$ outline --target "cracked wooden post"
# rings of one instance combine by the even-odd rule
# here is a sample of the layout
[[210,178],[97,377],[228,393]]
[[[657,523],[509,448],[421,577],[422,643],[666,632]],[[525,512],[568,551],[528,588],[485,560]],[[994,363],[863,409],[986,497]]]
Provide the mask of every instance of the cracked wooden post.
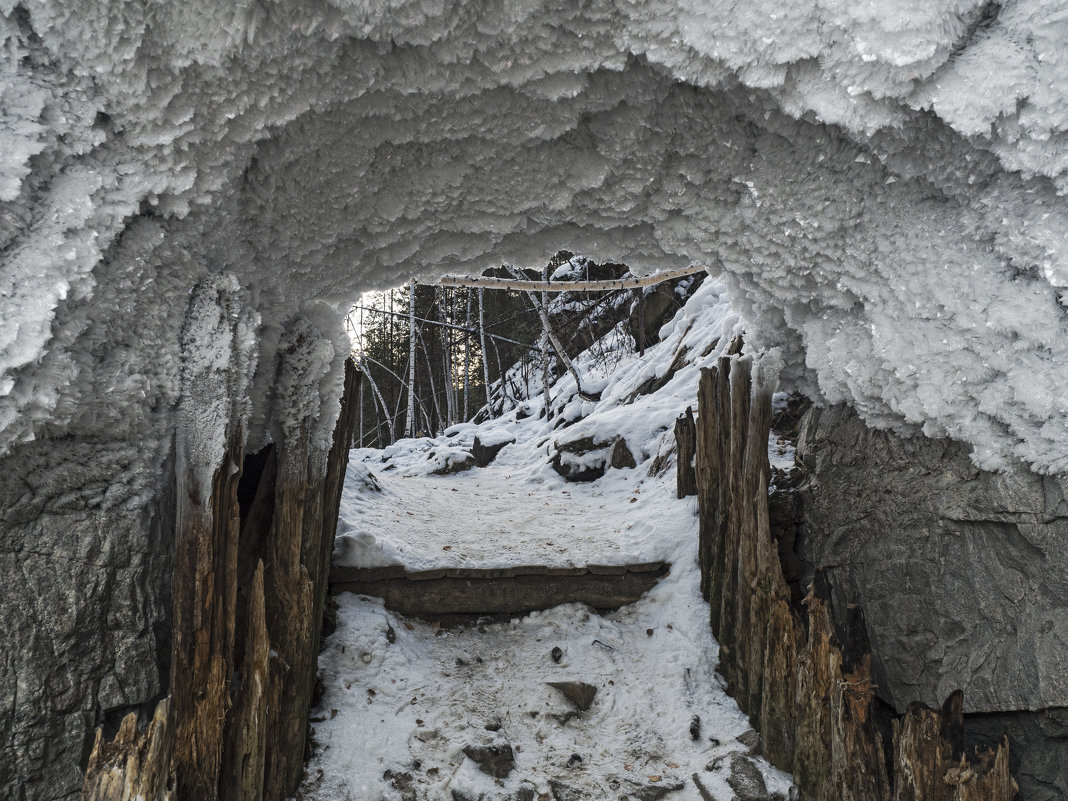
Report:
[[674,430],[677,446],[676,475],[677,495],[679,499],[697,494],[697,490],[694,461],[695,457],[697,432],[692,408],[687,407],[686,412],[676,419]]
[[727,477],[729,450],[730,421],[729,358],[721,356],[714,370],[703,370],[699,390],[699,432],[697,440],[698,490],[701,512],[700,530],[703,543],[701,550],[706,562],[702,577],[702,587],[710,604],[710,619],[714,634],[718,637],[720,629],[728,513],[727,509],[729,481]]
[[[323,411],[306,406],[295,409],[279,448],[274,513],[265,551],[265,596],[266,620],[272,649],[269,668],[263,799],[281,801],[296,790],[302,777],[308,714],[316,678],[319,643],[330,556],[355,417],[358,382],[355,365],[346,363],[340,416],[334,426],[332,444],[327,452],[318,451],[314,434],[314,415]],[[321,342],[310,325],[296,325],[281,359],[279,385],[298,392],[320,377],[307,375],[308,366],[318,363],[307,355],[316,351]]]
[[736,623],[736,697],[740,706],[748,715],[757,716],[760,710],[761,675],[764,661],[763,650],[767,611],[766,594],[770,591],[765,578],[761,573],[760,554],[772,540],[767,511],[767,490],[770,474],[767,452],[772,413],[772,388],[751,383],[749,410],[745,420],[746,432],[741,481],[741,493],[736,512],[739,519],[738,570],[738,587],[742,595],[738,600]]
[[173,722],[171,714],[171,704],[169,696],[158,703],[152,720],[143,732],[138,732],[137,713],[130,713],[124,718],[114,739],[109,742],[103,741],[102,731],[98,728],[86,772],[81,801],[171,801],[169,789],[170,760],[173,742]]
[[804,618],[794,608],[770,526],[767,495],[770,470],[767,461],[771,389],[751,380],[750,360],[721,358],[715,370],[701,371],[696,439],[696,474],[701,522],[699,553],[710,605],[711,625],[721,645],[719,670],[728,681],[728,689],[762,733],[763,754],[773,765],[793,773],[804,800],[832,801],[1011,801],[1017,790],[1008,768],[1008,742],[971,757],[962,754],[963,704],[961,693],[953,693],[940,712],[915,704],[901,720],[893,721],[893,745],[885,734],[872,677],[872,658],[862,611],[854,605],[835,615],[828,572],[818,569],[804,604]]
[[171,689],[174,719],[174,765],[176,799],[194,798],[212,801],[217,798],[224,748],[224,730],[233,665],[238,549],[240,522],[237,489],[241,474],[244,441],[243,422],[248,413],[247,389],[255,360],[251,358],[253,319],[235,277],[219,276],[207,279],[194,289],[182,334],[182,389],[175,442],[176,522]]
[[235,698],[227,732],[226,757],[220,790],[221,801],[258,801],[262,800],[265,759],[267,690],[270,646],[266,623],[263,562],[259,560],[252,582],[247,601],[244,631],[244,654],[240,668],[240,686]]
[[739,585],[739,560],[741,541],[741,516],[738,512],[744,502],[743,471],[746,440],[748,432],[748,418],[751,382],[751,358],[733,359],[730,372],[730,440],[726,474],[728,482],[727,528],[724,540],[723,578],[721,595],[720,624],[718,637],[721,649],[721,671],[731,687],[737,687],[737,641],[739,634],[737,629],[738,607],[744,587]]

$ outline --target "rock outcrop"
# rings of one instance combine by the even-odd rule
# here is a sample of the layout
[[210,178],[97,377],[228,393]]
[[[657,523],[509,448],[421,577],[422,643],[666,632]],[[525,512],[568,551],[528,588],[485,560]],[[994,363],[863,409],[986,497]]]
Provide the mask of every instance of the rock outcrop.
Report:
[[[1063,798],[1068,791],[1068,742],[1065,725],[1068,683],[1068,476],[1038,476],[1023,470],[992,474],[973,467],[967,448],[947,440],[902,437],[870,429],[848,408],[812,409],[803,421],[798,452],[807,480],[801,491],[805,514],[800,553],[810,567],[822,567],[831,578],[836,610],[855,602],[864,609],[874,660],[873,669],[880,697],[901,712],[915,699],[934,705],[954,689],[963,689],[967,713],[985,713],[976,722],[995,741],[1002,726],[1010,733],[1023,799]],[[1059,796],[1041,790],[1045,786],[1058,786]]]

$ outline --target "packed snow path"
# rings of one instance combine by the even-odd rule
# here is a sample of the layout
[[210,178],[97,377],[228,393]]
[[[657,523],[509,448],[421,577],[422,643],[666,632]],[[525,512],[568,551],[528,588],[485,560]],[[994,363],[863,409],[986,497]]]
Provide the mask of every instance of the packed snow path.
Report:
[[[692,500],[675,500],[672,473],[651,478],[645,470],[613,470],[596,484],[566,484],[545,470],[534,474],[509,463],[507,449],[495,465],[454,476],[406,476],[403,469],[369,474],[366,463],[353,458],[342,515],[342,558],[366,565],[400,561],[410,568],[560,564],[664,558],[674,567],[640,602],[603,617],[577,605],[566,605],[506,622],[484,622],[451,629],[394,615],[373,598],[342,594],[336,628],[319,660],[326,693],[313,715],[315,750],[303,793],[315,801],[455,801],[459,799],[669,799],[701,801],[703,790],[720,801],[733,798],[730,782],[766,782],[769,798],[788,793],[789,778],[755,758],[737,738],[754,733],[714,673],[718,650],[708,625],[695,562],[697,527]],[[511,747],[515,764],[505,778],[490,777],[469,755],[484,746]],[[592,704],[584,713],[547,682],[585,682],[597,688]]]
[[[513,477],[511,468],[494,465],[459,476],[420,475],[394,478],[389,474],[372,473],[376,479],[361,479],[362,490],[354,491],[350,483],[342,502],[339,545],[334,564],[356,567],[402,564],[409,570],[428,570],[441,567],[492,568],[532,564],[550,567],[569,567],[589,564],[623,564],[667,560],[672,554],[673,540],[660,537],[662,522],[646,512],[643,480],[635,480],[633,490],[614,483],[607,487],[598,482],[584,485],[568,484],[560,488],[536,487]],[[693,528],[697,520],[684,508],[675,523]],[[371,480],[379,482],[382,492],[373,490]]]

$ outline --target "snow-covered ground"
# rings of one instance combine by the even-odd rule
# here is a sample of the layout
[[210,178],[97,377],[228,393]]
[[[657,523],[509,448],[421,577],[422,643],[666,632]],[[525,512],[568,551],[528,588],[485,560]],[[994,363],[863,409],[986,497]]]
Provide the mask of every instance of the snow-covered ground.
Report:
[[[352,489],[359,479],[347,484],[335,564],[356,567],[402,564],[411,571],[444,567],[490,568],[520,565],[566,567],[593,564],[625,564],[667,560],[673,544],[663,537],[662,525],[648,509],[658,505],[662,488],[638,470],[610,471],[604,479],[587,486],[567,484],[549,468],[540,486],[523,479],[519,466],[495,463],[484,469],[451,476],[373,474],[382,491]],[[357,476],[362,465],[352,465]]]
[[[637,603],[603,616],[573,603],[512,620],[449,629],[392,614],[377,598],[341,595],[337,627],[319,660],[326,693],[313,716],[315,751],[302,792],[309,801],[449,801],[505,799],[702,799],[702,789],[720,801],[734,797],[727,776],[759,773],[772,796],[789,792],[790,778],[749,755],[737,737],[754,733],[715,673],[719,653],[698,588],[696,499],[676,499],[673,425],[678,414],[696,403],[698,371],[724,353],[737,326],[718,282],[709,279],[661,332],[662,341],[638,359],[619,328],[576,360],[584,386],[602,392],[596,403],[577,398],[574,379],[567,375],[552,385],[553,416],[543,417],[538,386],[527,404],[481,426],[458,425],[440,437],[403,440],[384,450],[353,450],[345,488],[334,561],[345,566],[403,565],[412,570],[448,567],[559,566],[667,561],[671,572]],[[622,438],[638,464],[632,468],[611,468],[595,483],[566,482],[549,464],[558,444],[585,437],[600,443]],[[492,778],[463,752],[484,745],[511,746],[515,765],[507,777]],[[443,476],[433,472],[464,458],[476,435],[484,443],[508,443],[490,466]],[[598,688],[591,708],[582,713],[546,682],[582,681]],[[655,393],[635,393],[650,378],[666,377],[673,362],[677,370]],[[791,462],[792,449],[773,442],[773,462]]]
[[[376,599],[345,594],[339,597],[338,628],[319,659],[326,692],[313,717],[317,748],[304,792],[314,801],[361,801],[365,799],[506,799],[532,785],[534,797],[567,798],[564,784],[584,799],[654,798],[657,788],[679,787],[668,796],[679,801],[701,800],[693,774],[715,798],[730,801],[728,754],[748,753],[736,738],[751,728],[714,673],[719,651],[708,625],[708,605],[701,600],[695,558],[697,535],[694,499],[676,500],[673,471],[651,478],[642,468],[614,471],[595,484],[558,486],[559,476],[542,484],[509,480],[509,465],[494,466],[450,477],[379,477],[389,497],[362,507],[371,511],[368,524],[386,551],[420,567],[462,564],[518,564],[596,561],[583,548],[607,561],[604,543],[623,543],[627,532],[638,532],[633,554],[670,560],[672,571],[638,603],[602,617],[579,605],[566,605],[506,622],[447,629],[392,614]],[[514,749],[515,768],[506,779],[491,779],[463,754],[464,747],[506,742]],[[581,681],[598,687],[590,710],[567,719],[571,704],[546,682]],[[787,777],[758,760],[769,790],[787,793]],[[697,715],[701,732],[694,740],[690,728]],[[551,657],[554,647],[563,652],[558,663]]]

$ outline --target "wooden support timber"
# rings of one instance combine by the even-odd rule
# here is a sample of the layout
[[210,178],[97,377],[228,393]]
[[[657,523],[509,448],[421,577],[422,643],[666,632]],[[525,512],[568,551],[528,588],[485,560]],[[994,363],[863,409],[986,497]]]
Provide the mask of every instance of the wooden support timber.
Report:
[[676,420],[674,429],[677,445],[676,477],[677,481],[677,495],[679,499],[697,494],[697,489],[694,462],[696,446],[696,425],[691,407],[687,407],[686,412]]
[[473,287],[519,291],[566,292],[596,292],[640,288],[708,271],[707,267],[695,264],[690,267],[655,273],[647,276],[629,278],[594,281],[562,281],[558,282],[512,279],[478,276],[446,275],[434,282],[435,286]]
[[169,698],[165,698],[158,703],[152,720],[144,731],[138,731],[137,713],[130,713],[124,718],[114,739],[110,742],[103,741],[102,732],[98,729],[86,772],[81,801],[172,801],[169,786],[170,759],[173,740],[173,723]]
[[[719,669],[740,707],[761,731],[763,754],[773,765],[793,773],[804,801],[1011,801],[1017,787],[1009,772],[1007,739],[994,749],[968,755],[963,749],[963,698],[954,692],[939,712],[916,703],[898,720],[876,703],[870,650],[862,610],[854,606],[834,613],[829,575],[818,569],[802,608],[793,605],[769,522],[767,449],[771,418],[771,388],[753,384],[750,358],[721,358],[715,368],[702,370],[699,386],[699,414],[696,424],[696,473],[700,521],[699,557],[703,590],[710,603],[710,623],[721,646]],[[682,424],[679,450],[687,449],[688,430]]]
[[316,678],[316,670],[329,561],[354,424],[358,382],[355,364],[348,360],[345,367],[345,381],[341,413],[334,430],[332,447],[325,458],[315,453],[310,438],[310,426],[306,421],[280,448],[274,512],[264,558],[265,609],[271,649],[266,704],[266,728],[263,800],[282,801],[296,790],[302,777],[308,713]]
[[[264,468],[242,522],[237,492],[242,470],[243,435],[240,424],[229,425],[223,463],[205,474],[202,466],[179,458],[171,695],[157,706],[153,721],[139,733],[136,713],[125,718],[113,742],[105,742],[99,729],[83,785],[83,801],[214,801],[279,801],[293,794],[301,779],[310,700],[315,681],[328,567],[356,415],[359,370],[350,359],[346,364],[341,410],[329,453],[314,455],[306,424],[282,446],[277,471],[273,449],[263,460]],[[237,623],[239,578],[244,576],[242,620]],[[179,432],[180,439],[198,432]]]

